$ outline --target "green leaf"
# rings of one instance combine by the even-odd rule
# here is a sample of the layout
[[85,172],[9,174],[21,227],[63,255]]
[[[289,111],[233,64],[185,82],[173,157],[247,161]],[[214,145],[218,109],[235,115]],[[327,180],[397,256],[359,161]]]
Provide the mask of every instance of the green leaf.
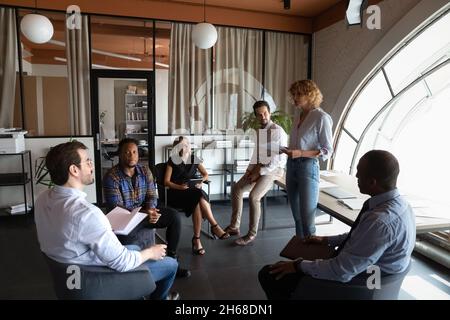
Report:
[[[292,126],[292,116],[287,114],[279,110],[275,110],[271,115],[271,120],[275,123],[279,125],[289,134],[291,130]],[[251,128],[255,130],[259,128],[259,123],[256,118],[253,112],[245,112],[241,119],[242,125],[244,130],[247,130]]]

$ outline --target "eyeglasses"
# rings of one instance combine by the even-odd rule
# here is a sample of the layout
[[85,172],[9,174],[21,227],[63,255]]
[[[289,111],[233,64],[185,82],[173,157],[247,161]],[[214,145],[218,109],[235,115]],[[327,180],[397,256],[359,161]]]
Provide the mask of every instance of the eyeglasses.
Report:
[[84,161],[81,161],[80,164],[81,166],[81,163],[86,163],[90,166],[93,166],[94,163],[92,159],[89,158]]

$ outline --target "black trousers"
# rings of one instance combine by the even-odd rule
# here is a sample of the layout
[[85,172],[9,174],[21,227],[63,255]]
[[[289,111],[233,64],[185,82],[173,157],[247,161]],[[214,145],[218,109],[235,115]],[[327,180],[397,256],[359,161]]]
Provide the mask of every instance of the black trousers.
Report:
[[169,207],[158,206],[159,212],[161,215],[157,222],[153,224],[150,223],[148,219],[144,219],[129,235],[123,236],[118,236],[119,241],[124,245],[131,244],[138,244],[141,248],[146,247],[153,242],[153,239],[148,239],[148,235],[145,231],[149,229],[162,228],[166,228],[167,252],[168,256],[175,256],[179,242],[181,230],[181,223],[180,214],[176,210]]
[[269,300],[288,300],[292,294],[295,290],[303,274],[299,273],[295,273],[286,275],[282,278],[278,280],[275,279],[275,275],[269,274],[270,266],[266,264],[259,272],[258,277],[259,281]]

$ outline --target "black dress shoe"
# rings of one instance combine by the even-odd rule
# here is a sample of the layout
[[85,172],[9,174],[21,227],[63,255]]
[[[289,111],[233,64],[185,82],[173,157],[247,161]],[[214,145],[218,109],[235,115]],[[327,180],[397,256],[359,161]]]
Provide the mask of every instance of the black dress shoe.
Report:
[[174,291],[172,292],[170,292],[166,298],[166,300],[180,300],[180,294],[178,292]]
[[187,269],[184,269],[180,267],[178,267],[176,275],[176,278],[186,278],[191,276],[191,272]]

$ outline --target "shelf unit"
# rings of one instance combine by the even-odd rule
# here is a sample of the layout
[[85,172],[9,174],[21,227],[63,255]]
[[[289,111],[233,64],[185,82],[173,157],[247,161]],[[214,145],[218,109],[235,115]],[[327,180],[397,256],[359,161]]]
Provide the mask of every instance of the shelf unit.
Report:
[[[23,212],[27,215],[30,211],[29,208],[33,209],[34,205],[34,196],[32,176],[31,152],[30,150],[26,150],[21,152],[15,153],[0,153],[0,157],[20,157],[21,171],[17,172],[4,173],[0,173],[0,187],[23,187],[23,196],[25,207]],[[0,208],[0,216],[11,215],[15,214],[11,214],[7,211],[7,207],[2,207],[4,208]],[[27,195],[27,188],[30,188],[31,202],[30,204],[29,199]],[[20,213],[14,213],[17,214],[22,214]]]
[[[231,186],[234,181],[234,177],[237,173],[237,175],[242,174],[245,172],[237,171],[236,168],[235,160],[244,160],[237,157],[238,152],[237,151],[241,149],[246,150],[252,149],[252,147],[241,147],[237,146],[208,148],[204,146],[204,148],[191,148],[192,153],[196,152],[199,158],[203,158],[202,155],[204,151],[209,150],[220,150],[223,152],[224,162],[221,168],[214,169],[208,171],[209,176],[223,176],[223,180],[222,193],[218,194],[210,194],[210,201],[216,201],[229,200],[230,197],[227,189]],[[164,147],[164,162],[167,162],[170,156],[170,154],[173,148],[169,145]],[[251,155],[251,151],[249,151],[245,160],[249,160]],[[227,161],[230,156],[231,162]]]
[[147,94],[133,94],[125,93],[125,128],[124,137],[135,138],[139,143],[139,149],[140,161],[147,163],[149,151],[148,148],[148,117],[149,115],[148,110]]
[[125,94],[125,130],[124,135],[127,137],[133,137],[139,140],[139,137],[148,136],[148,114],[147,95],[141,94]]

